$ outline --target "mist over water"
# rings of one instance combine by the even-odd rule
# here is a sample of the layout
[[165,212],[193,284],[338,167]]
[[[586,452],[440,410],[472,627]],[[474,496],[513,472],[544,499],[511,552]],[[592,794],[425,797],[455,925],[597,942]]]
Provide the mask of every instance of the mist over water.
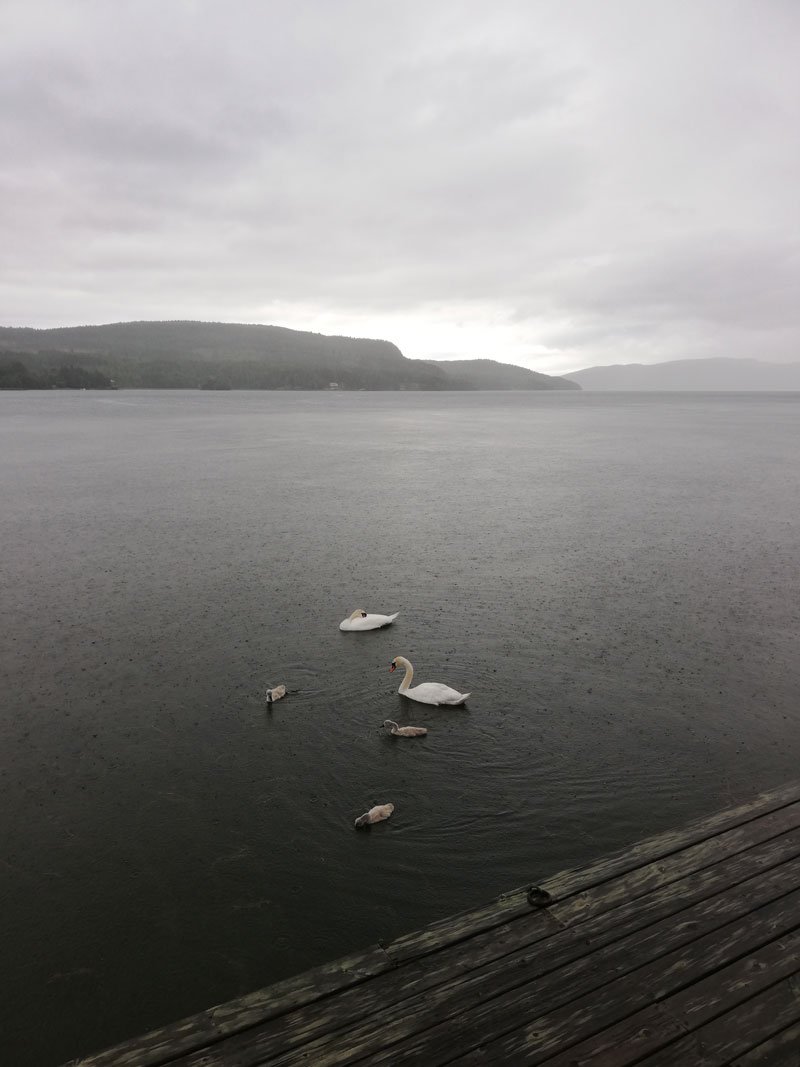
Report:
[[[60,1062],[468,907],[798,776],[800,675],[800,394],[80,393],[0,394],[0,683],[0,771],[2,996],[7,1056],[20,1067]],[[415,663],[415,681],[440,681],[473,694],[465,708],[431,708],[404,700],[387,666],[399,654]],[[337,624],[355,608],[402,614],[386,631],[341,634]],[[358,834],[352,820],[372,805],[389,801],[397,808],[389,821]],[[381,729],[385,718],[430,728],[425,739],[397,740]],[[291,693],[267,709],[263,690],[281,682]]]

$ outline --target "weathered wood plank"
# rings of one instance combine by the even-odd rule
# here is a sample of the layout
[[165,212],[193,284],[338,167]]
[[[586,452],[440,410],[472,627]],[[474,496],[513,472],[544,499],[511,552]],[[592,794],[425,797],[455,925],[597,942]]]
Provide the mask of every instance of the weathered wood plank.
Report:
[[584,870],[580,868],[564,872],[546,880],[545,887],[555,896],[561,897],[572,894],[585,886],[585,878],[591,877],[594,884],[636,868],[651,860],[672,855],[696,843],[704,841],[738,825],[750,823],[770,812],[800,801],[800,783],[796,782],[779,789],[763,794],[753,801],[728,810],[718,812],[685,828],[667,832],[642,841],[597,862]]
[[[676,988],[689,973],[699,977],[751,948],[758,947],[796,925],[800,908],[800,889],[751,913],[752,886],[739,895],[739,907],[745,917],[730,923],[736,904],[727,898],[704,903],[703,923],[706,930],[715,907],[720,928],[698,938],[699,915],[684,913],[680,924],[670,919],[650,929],[647,939],[638,933],[531,982],[529,972],[536,967],[538,955],[523,956],[512,966],[492,969],[490,982],[474,976],[405,1004],[395,1013],[384,1012],[368,1023],[308,1044],[301,1050],[316,1067],[359,1061],[372,1064],[436,1063],[438,1057],[453,1057],[537,1019],[544,1012],[555,1014],[548,1024],[557,1038],[588,1023],[596,1011],[596,1001],[605,1004],[614,986],[613,1008],[623,1016],[649,1003],[651,987],[665,971]],[[259,1064],[257,1037],[254,1033],[254,1055],[248,1057],[241,1046],[237,1051],[243,1064]],[[783,889],[798,883],[798,863],[783,874]],[[289,1067],[292,1056],[274,1059],[275,1067]],[[531,1022],[530,1032],[538,1031],[541,1024]],[[777,883],[771,890],[761,889],[765,895],[778,890]],[[555,1024],[556,1017],[564,1022],[560,1031]],[[646,968],[640,964],[655,958]]]
[[[478,982],[485,976],[486,967],[479,966],[482,959],[493,972],[514,971],[515,963],[506,964],[507,955],[497,962],[497,947],[486,940],[478,953],[472,952],[468,958],[454,946],[451,952],[441,952],[404,965],[393,973],[381,976],[366,984],[272,1021],[267,1024],[233,1036],[210,1054],[205,1050],[175,1061],[175,1067],[203,1067],[227,1065],[231,1056],[236,1063],[282,1062],[286,1054],[295,1049],[295,1055],[312,1055],[311,1062],[316,1062],[317,1049],[336,1033],[340,1033],[345,1044],[349,1044],[353,1025],[361,1022],[369,1031],[375,1026],[385,1027],[405,1013],[455,995],[459,977]],[[563,933],[545,913],[530,915],[529,934],[537,944],[549,944],[548,935],[556,931]],[[583,937],[570,933],[572,956],[584,954]]]
[[[626,1067],[644,1060],[649,1067],[673,1067],[677,1064],[690,1064],[694,1067],[718,1067],[796,1019],[800,1008],[792,977],[800,965],[800,933],[795,933],[772,943],[667,999],[640,1012],[547,1060],[548,1067]],[[533,1057],[513,1061],[522,1065],[541,1061]],[[672,1041],[674,1026],[686,1036]],[[497,1059],[498,1067],[506,1061]]]
[[[695,1067],[724,1067],[734,1057],[747,1052],[755,1043],[771,1039],[778,1031],[796,1021],[800,1015],[800,996],[793,987],[793,979],[789,978],[777,983],[743,1003],[736,1003],[735,1009],[661,1049],[645,1061],[648,1067],[672,1067],[676,1064],[691,1064]],[[800,1065],[800,1042],[793,1049],[794,1065]]]
[[[800,1020],[733,1060],[730,1067],[797,1067],[800,1063]],[[800,996],[800,984],[795,979],[795,994]]]
[[325,965],[166,1026],[103,1051],[70,1061],[65,1067],[157,1067],[184,1053],[201,1048],[218,1041],[233,1029],[244,1028],[291,1010],[311,1001],[364,981],[370,977],[392,969],[394,965],[380,948],[374,946],[366,950]]
[[[607,1054],[614,1067],[625,1067],[636,1062],[647,1049],[658,1048],[686,1034],[679,1022],[664,1012],[659,1004],[651,1004],[619,1022],[607,1031],[610,1036],[606,1039],[606,1032],[594,1034],[589,1040],[581,1042],[565,1052],[558,1051],[554,1056],[541,1058],[537,1048],[527,1048],[520,1057],[513,1060],[500,1059],[492,1062],[508,1067],[512,1063],[522,1065],[543,1063],[550,1067],[565,1067],[566,1056],[570,1067],[582,1067],[596,1054],[602,1058]],[[685,1061],[677,1060],[672,1067],[699,1067],[691,1060]],[[613,1039],[618,1043],[614,1048],[607,1047]],[[569,1044],[569,1035],[564,1044]]]
[[[756,849],[763,842],[777,841],[777,855],[788,845],[787,856],[793,847],[796,836],[786,836],[800,827],[800,802],[769,814],[743,827],[739,827],[665,858],[659,859],[593,888],[569,897],[549,907],[549,913],[563,925],[573,925],[592,917],[602,910],[608,912],[616,906],[646,907],[641,898],[653,899],[653,892],[675,884],[675,892],[683,892],[687,874],[709,872],[713,880],[715,869],[729,857],[744,856],[743,870],[753,861],[756,868],[762,856],[765,868],[771,866],[769,849],[760,854]],[[736,880],[734,866],[729,869],[732,886]]]
[[561,972],[473,1006],[466,1018],[458,1019],[455,1014],[429,1032],[414,1035],[410,1040],[365,1060],[368,1064],[413,1062],[422,1048],[431,1062],[436,1062],[435,1056],[463,1054],[468,1063],[470,1049],[487,1048],[492,1056],[475,1055],[474,1062],[518,1063],[535,1052],[539,1058],[556,1053],[562,1047],[587,1037],[710,973],[748,951],[754,951],[790,930],[797,922],[800,894],[797,890],[790,899],[786,897],[654,960],[647,951],[630,959],[626,969],[624,957],[611,964],[604,953],[580,961]]
[[[317,1001],[259,1027],[257,1038],[246,1037],[221,1044],[215,1053],[190,1055],[177,1061],[183,1067],[226,1063],[225,1057],[252,1043],[256,1046],[255,1059],[275,1057],[308,1042],[364,1020],[380,1018],[382,1027],[398,1016],[432,1005],[431,997],[412,999],[418,994],[449,983],[447,997],[457,994],[457,979],[470,974],[482,983],[492,983],[492,973],[519,982],[520,960],[524,963],[527,982],[678,912],[685,921],[687,908],[722,892],[742,888],[738,908],[747,911],[754,905],[750,888],[742,885],[750,876],[767,874],[768,870],[800,856],[800,828],[682,880],[625,907],[616,908],[612,915],[601,915],[573,930],[558,928],[545,912],[533,912],[516,922],[432,954],[321,1002]],[[779,886],[794,885],[800,878],[800,863],[779,877]],[[765,883],[763,889],[765,897],[780,891]],[[606,884],[593,891],[601,898],[610,891]],[[584,904],[579,915],[584,916],[588,909]],[[666,944],[657,933],[660,948]],[[538,947],[532,956],[529,950],[534,944]]]
[[[788,959],[769,957],[765,951],[740,962],[728,973],[720,976],[722,981],[713,992],[686,1002],[693,992],[689,990],[685,995],[684,1005],[667,1001],[663,1008],[686,1028],[697,1028],[690,1034],[646,1059],[652,1067],[668,1067],[676,1063],[697,1063],[698,1067],[717,1067],[731,1062],[732,1057],[745,1053],[760,1041],[768,1040],[781,1030],[800,1019],[800,994],[794,974],[753,996],[753,972],[764,971],[763,982],[774,982],[790,963]],[[726,1013],[702,1026],[703,1018],[714,1014],[723,1005]],[[800,1065],[800,1046],[795,1046],[796,1063]],[[782,941],[769,947],[780,952]]]
[[[599,860],[588,866],[566,870],[539,883],[555,901],[566,898],[588,888],[709,839],[737,826],[750,823],[769,813],[800,801],[800,782],[763,794],[755,800],[726,811],[720,812],[680,830],[663,833]],[[388,954],[397,962],[418,957],[445,945],[511,920],[528,911],[527,886],[502,896],[486,906],[431,924],[423,929],[395,939],[383,945]]]
[[63,1067],[153,1067],[166,1063],[174,1056],[188,1050],[204,1046],[219,1038],[209,1010],[159,1028],[137,1038],[131,1039],[97,1053],[71,1060]]
[[284,1013],[305,1004],[366,981],[393,968],[393,963],[378,945],[366,950],[330,963],[280,983],[262,989],[211,1009],[214,1023],[220,1034],[227,1034]]

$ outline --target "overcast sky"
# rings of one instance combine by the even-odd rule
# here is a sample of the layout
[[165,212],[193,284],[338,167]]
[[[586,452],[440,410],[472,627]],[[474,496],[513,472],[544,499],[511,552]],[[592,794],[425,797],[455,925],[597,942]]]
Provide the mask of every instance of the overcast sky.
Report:
[[800,4],[795,0],[576,0],[424,0],[0,0],[0,324],[43,326],[166,318],[256,322],[394,340],[408,357],[489,357],[555,373],[597,364],[725,355],[800,360]]

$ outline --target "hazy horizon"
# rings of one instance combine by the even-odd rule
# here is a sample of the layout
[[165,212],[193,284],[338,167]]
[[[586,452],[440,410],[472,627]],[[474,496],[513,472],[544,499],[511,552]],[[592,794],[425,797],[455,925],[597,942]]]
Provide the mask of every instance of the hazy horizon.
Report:
[[[757,372],[759,368],[787,371],[800,367],[800,359],[784,362],[774,361],[745,356],[735,357],[721,355],[696,359],[676,359],[647,363],[635,360],[580,367],[562,372],[561,376],[575,380],[586,372],[607,371],[645,370],[659,368],[684,367],[688,370],[694,368],[699,371],[702,366],[708,367],[726,365],[733,367],[750,367]],[[274,326],[279,324],[255,323],[230,323],[199,320],[166,319],[162,320],[132,320],[128,323],[87,323],[46,327],[31,327],[22,325],[8,328],[15,329],[52,330],[90,328],[120,325],[168,323],[194,325]],[[486,360],[518,367],[524,366],[511,360],[495,359],[489,357],[456,355],[436,357],[408,357],[424,359],[440,359],[446,362],[457,362],[465,360]],[[391,338],[362,338],[352,339],[393,343]],[[321,331],[297,331],[317,333]]]

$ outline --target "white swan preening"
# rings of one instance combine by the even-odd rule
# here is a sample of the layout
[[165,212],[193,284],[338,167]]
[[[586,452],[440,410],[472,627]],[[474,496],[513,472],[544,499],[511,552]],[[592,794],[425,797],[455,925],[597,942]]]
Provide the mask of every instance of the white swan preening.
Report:
[[395,806],[391,803],[381,804],[373,807],[367,812],[356,819],[354,824],[357,829],[389,818],[392,814]]
[[392,720],[385,720],[383,726],[390,730],[391,734],[395,736],[406,737],[416,737],[426,735],[428,731],[426,727],[408,726],[400,727],[397,723]]
[[280,685],[266,690],[266,699],[267,703],[271,703],[282,698],[286,693],[286,685]]
[[339,629],[343,631],[353,631],[370,630],[382,627],[391,624],[397,617],[399,612],[390,615],[376,614],[368,614],[364,609],[356,609],[348,618],[343,620],[339,625]]
[[410,684],[413,677],[413,666],[405,657],[399,656],[392,661],[390,668],[391,673],[399,666],[405,668],[405,674],[398,690],[399,693],[409,698],[426,704],[439,705],[456,705],[463,704],[471,694],[467,693],[461,693],[441,683],[422,683],[410,689]]

